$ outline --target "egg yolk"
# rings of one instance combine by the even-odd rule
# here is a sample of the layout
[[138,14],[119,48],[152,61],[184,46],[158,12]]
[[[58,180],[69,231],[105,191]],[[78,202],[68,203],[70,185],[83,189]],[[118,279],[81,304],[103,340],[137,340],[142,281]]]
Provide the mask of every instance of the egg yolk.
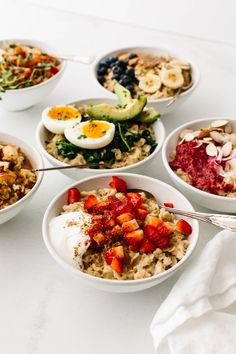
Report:
[[110,127],[106,122],[90,121],[92,122],[88,122],[83,128],[83,134],[88,138],[98,138],[102,137],[106,134]]
[[65,106],[63,107],[54,107],[49,110],[48,115],[51,119],[60,120],[67,120],[74,119],[80,117],[80,112],[76,109],[72,107]]

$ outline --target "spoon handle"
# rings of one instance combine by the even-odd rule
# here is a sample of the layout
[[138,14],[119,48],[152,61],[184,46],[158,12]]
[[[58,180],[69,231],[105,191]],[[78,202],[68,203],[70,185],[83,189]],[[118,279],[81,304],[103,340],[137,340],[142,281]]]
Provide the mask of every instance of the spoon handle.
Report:
[[172,212],[179,215],[187,216],[194,219],[212,224],[220,227],[224,229],[227,229],[232,231],[236,231],[236,216],[232,215],[226,215],[205,213],[197,212],[193,212],[185,211],[174,208],[167,207],[165,206],[160,206],[166,209],[167,211]]
[[79,56],[60,55],[56,55],[58,56],[53,56],[55,57],[62,60],[77,62],[84,64],[90,64],[94,61],[94,57],[93,56],[89,57]]

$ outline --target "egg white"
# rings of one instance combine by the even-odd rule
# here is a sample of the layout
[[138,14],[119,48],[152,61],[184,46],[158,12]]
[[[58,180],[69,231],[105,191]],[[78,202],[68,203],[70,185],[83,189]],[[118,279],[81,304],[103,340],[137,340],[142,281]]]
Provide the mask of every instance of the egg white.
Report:
[[[84,132],[83,133],[83,128],[87,123],[88,125],[88,120],[87,122],[83,122],[78,124],[73,127],[65,129],[64,134],[67,139],[68,140],[73,144],[79,147],[87,149],[98,149],[107,146],[113,140],[115,132],[115,126],[113,123],[107,122],[105,123],[109,125],[109,128],[107,132],[101,137],[97,138],[91,138],[87,137],[83,138]],[[95,119],[94,122],[98,122]],[[82,135],[82,138],[78,138],[81,137]]]
[[[48,113],[53,107],[47,107],[42,113],[42,120],[45,127],[51,132],[55,134],[63,134],[65,129],[69,127],[73,127],[76,124],[80,123],[81,119],[81,114],[79,117],[66,120],[60,119],[53,119],[49,117]],[[65,105],[61,105],[63,106],[54,106],[57,107],[65,107]],[[74,107],[72,106],[67,106],[70,107],[74,109]]]

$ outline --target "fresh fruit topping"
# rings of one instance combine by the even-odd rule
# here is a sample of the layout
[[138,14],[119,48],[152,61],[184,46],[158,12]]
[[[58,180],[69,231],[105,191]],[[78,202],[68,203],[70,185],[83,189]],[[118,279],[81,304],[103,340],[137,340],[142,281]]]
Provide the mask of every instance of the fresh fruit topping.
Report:
[[116,246],[112,248],[115,255],[115,257],[116,257],[121,260],[124,260],[125,256],[124,251],[124,247],[121,245],[117,246]]
[[150,73],[145,76],[144,76],[140,79],[139,84],[140,89],[147,93],[155,93],[160,88],[162,84],[161,80],[159,76],[151,73]]
[[141,241],[142,241],[144,237],[144,233],[142,229],[138,229],[136,230],[126,234],[124,237],[127,243],[131,245],[139,245]]
[[132,192],[127,193],[126,195],[128,199],[132,204],[134,208],[136,208],[140,206],[142,202],[142,196],[138,193]]
[[95,197],[97,196],[95,196],[91,194],[91,195],[88,196],[84,202],[84,208],[87,210],[91,209],[94,206],[99,202],[97,198]]
[[68,196],[67,200],[68,204],[71,204],[79,201],[80,199],[80,193],[78,189],[76,188],[70,188],[68,191]]
[[135,210],[136,217],[141,220],[145,220],[146,216],[148,215],[148,211],[145,209],[139,208]]
[[166,222],[163,222],[161,223],[156,227],[157,231],[159,234],[159,235],[164,237],[168,236],[172,233],[174,229],[172,225],[171,225]]
[[166,207],[173,208],[174,206],[174,204],[170,202],[166,203],[164,203],[165,208]]
[[122,273],[123,271],[123,267],[122,263],[119,259],[115,258],[113,258],[111,264],[112,269],[116,271],[118,273]]
[[163,67],[160,73],[160,77],[163,84],[168,87],[173,89],[177,89],[183,86],[184,82],[184,78],[180,69],[176,68],[170,69],[168,70],[164,68]]
[[106,236],[104,232],[100,232],[96,233],[93,237],[94,241],[95,240],[98,245],[99,246],[104,245],[104,244],[106,241]]
[[189,235],[192,233],[192,229],[191,225],[187,222],[185,220],[181,219],[182,220],[178,220],[175,226],[175,230],[188,236]]
[[137,223],[136,219],[132,219],[132,220],[126,222],[122,224],[122,228],[125,233],[129,233],[130,232],[138,229],[139,228],[139,224]]
[[101,213],[109,208],[109,204],[107,202],[103,201],[99,201],[99,202],[95,204],[92,208],[93,213],[97,214]]
[[129,212],[131,212],[133,207],[132,203],[126,198],[122,199],[124,200],[119,200],[119,199],[113,196],[109,196],[108,199],[110,203],[111,208],[113,209],[115,214],[118,215]]
[[156,227],[160,224],[162,224],[162,220],[155,216],[149,215],[148,218],[147,224],[152,226],[155,227]]
[[117,225],[113,227],[109,234],[112,238],[115,237],[113,238],[120,236],[122,236],[124,233],[122,227],[118,225]]
[[133,219],[135,217],[132,214],[127,212],[128,213],[124,213],[118,216],[117,217],[116,219],[117,221],[120,225],[124,223]]
[[110,265],[112,261],[112,259],[115,257],[114,250],[111,248],[109,249],[104,253],[104,257],[107,264]]
[[105,229],[109,229],[109,230],[113,228],[116,224],[116,222],[115,217],[113,212],[108,210],[105,210],[103,216],[103,224]]
[[144,253],[150,253],[154,251],[157,247],[156,245],[147,239],[144,239],[141,244],[140,247],[140,251]]
[[115,189],[119,192],[126,193],[127,190],[127,186],[126,182],[122,179],[116,176],[112,176],[112,180],[109,185],[110,185],[110,187]]
[[155,244],[158,248],[166,248],[169,244],[169,237],[168,235],[160,234],[156,228],[150,225],[146,225],[144,229],[144,232],[148,240]]

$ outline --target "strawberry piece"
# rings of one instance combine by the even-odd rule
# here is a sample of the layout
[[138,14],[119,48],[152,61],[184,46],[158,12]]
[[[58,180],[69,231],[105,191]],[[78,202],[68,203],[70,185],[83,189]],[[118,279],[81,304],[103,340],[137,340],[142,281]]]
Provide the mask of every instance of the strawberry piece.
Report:
[[146,216],[148,215],[148,211],[145,209],[139,208],[135,210],[136,217],[141,220],[145,220]]
[[132,203],[134,208],[136,208],[140,207],[140,206],[142,202],[142,196],[138,193],[132,192],[130,192],[126,194],[127,197],[130,202]]
[[109,230],[113,228],[116,224],[116,222],[115,217],[113,212],[108,210],[105,210],[103,216],[103,224],[105,229],[109,229]]
[[168,236],[172,233],[174,229],[173,226],[165,222],[161,223],[156,227],[156,228],[159,235],[164,237]]
[[106,237],[105,233],[101,232],[96,233],[93,237],[93,238],[96,242],[98,245],[99,246],[103,245],[106,241]]
[[154,227],[157,227],[158,225],[163,223],[162,220],[155,216],[153,216],[149,215],[148,218],[148,225],[150,225]]
[[117,221],[120,225],[124,223],[133,219],[135,217],[130,213],[124,213],[118,216],[117,217],[116,219]]
[[103,225],[101,223],[97,222],[98,223],[94,223],[93,226],[88,229],[88,235],[91,237],[89,238],[93,238],[96,233],[102,231],[103,227]]
[[107,202],[103,201],[99,201],[99,202],[95,204],[92,208],[92,212],[96,214],[97,214],[101,213],[109,208],[109,204]]
[[68,190],[68,194],[67,203],[70,204],[77,202],[80,200],[80,193],[78,189],[76,188],[71,188]]
[[122,228],[125,233],[129,233],[130,232],[138,229],[139,228],[139,224],[137,223],[136,219],[132,219],[132,220],[126,222],[122,224]]
[[110,232],[111,233],[109,233],[112,238],[115,237],[122,236],[124,233],[122,227],[118,225],[117,225],[115,226],[114,226]]
[[121,259],[119,260],[124,260],[125,256],[124,251],[124,247],[121,245],[117,246],[116,246],[112,248],[116,258]]
[[110,265],[112,261],[115,256],[114,251],[111,247],[110,249],[109,249],[104,253],[104,257],[107,264]]
[[129,212],[131,212],[133,207],[132,203],[126,198],[122,199],[124,200],[119,200],[119,199],[115,197],[109,196],[108,199],[110,203],[110,207],[113,209],[115,214],[118,215]]
[[140,246],[140,251],[144,253],[150,253],[154,251],[157,247],[156,245],[149,240],[148,239],[144,239]]
[[[144,232],[147,237],[147,239],[156,245],[157,247],[162,248],[166,248],[169,244],[169,238],[168,234],[160,234],[159,233],[156,227],[155,227],[151,225],[146,225],[144,228]],[[169,230],[168,231],[169,233]]]
[[113,269],[118,273],[122,273],[123,271],[123,266],[121,260],[120,260],[117,258],[113,258],[111,264],[112,269]]
[[188,236],[189,235],[192,233],[192,228],[190,224],[189,223],[182,219],[178,220],[175,226],[175,230],[183,234]]
[[93,207],[99,202],[97,198],[95,197],[97,196],[95,196],[91,194],[91,195],[88,196],[84,202],[84,208],[87,210],[91,209]]
[[125,181],[122,179],[116,176],[112,176],[112,181],[109,183],[110,187],[115,189],[119,192],[126,193],[127,189],[127,185]]
[[128,244],[136,246],[140,244],[140,243],[143,239],[144,237],[144,233],[142,229],[138,229],[136,230],[126,234],[124,237],[125,239]]
[[172,208],[174,207],[174,204],[170,202],[166,202],[168,203],[164,203],[164,206]]

